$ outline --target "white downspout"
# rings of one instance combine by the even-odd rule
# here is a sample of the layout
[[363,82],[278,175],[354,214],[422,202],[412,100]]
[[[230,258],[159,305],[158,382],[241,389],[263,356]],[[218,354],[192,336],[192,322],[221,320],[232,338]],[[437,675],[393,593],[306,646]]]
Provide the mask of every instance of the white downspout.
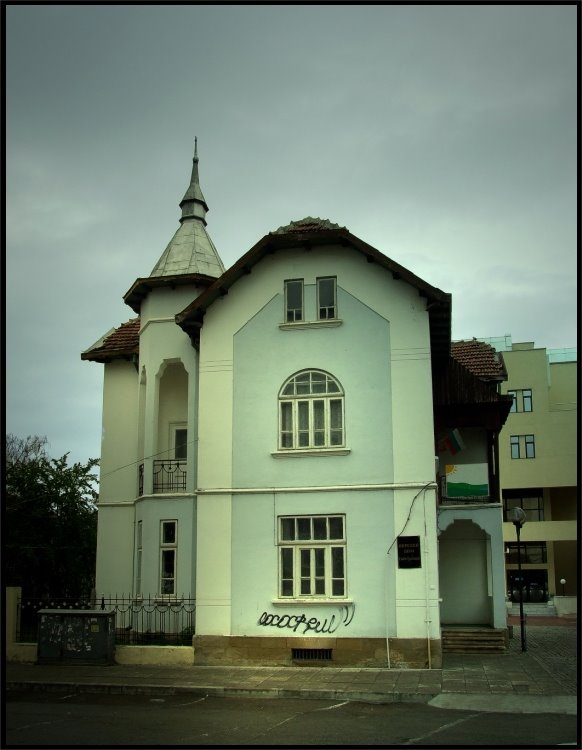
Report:
[[424,554],[425,560],[424,564],[425,572],[425,592],[426,612],[425,616],[427,644],[427,652],[428,668],[432,669],[432,662],[430,636],[430,622],[431,624],[430,613],[429,586],[428,551],[426,517],[426,488],[423,494],[424,535]]

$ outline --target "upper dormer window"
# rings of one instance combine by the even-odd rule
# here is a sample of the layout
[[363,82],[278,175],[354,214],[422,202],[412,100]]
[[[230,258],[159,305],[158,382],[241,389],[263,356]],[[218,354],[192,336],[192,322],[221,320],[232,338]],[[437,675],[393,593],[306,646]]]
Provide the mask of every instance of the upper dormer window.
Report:
[[303,279],[285,280],[285,321],[288,322],[302,321],[304,319],[303,310],[304,306],[303,283]]
[[321,320],[337,318],[337,302],[336,281],[336,277],[317,278],[317,301],[318,319]]

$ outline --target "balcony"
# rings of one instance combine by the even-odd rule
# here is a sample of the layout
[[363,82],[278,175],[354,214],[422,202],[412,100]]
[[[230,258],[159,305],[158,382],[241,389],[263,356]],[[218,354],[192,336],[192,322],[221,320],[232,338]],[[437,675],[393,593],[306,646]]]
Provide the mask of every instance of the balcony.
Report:
[[491,496],[490,490],[488,482],[481,482],[477,483],[469,482],[451,482],[448,476],[441,476],[439,484],[438,497],[439,505],[443,506],[452,505],[486,505],[490,503],[497,503],[500,502]]
[[[154,494],[168,494],[186,492],[186,487],[187,473],[185,460],[176,460],[164,459],[164,460],[153,460],[153,485],[152,490]],[[141,496],[144,492],[144,464],[140,464],[138,472],[138,495]]]
[[438,495],[438,501],[440,506],[466,505],[483,505],[499,503],[499,499],[491,497],[488,486],[479,487],[481,494],[471,494],[471,487],[467,486],[466,494],[456,488],[450,492],[451,485],[447,483],[446,477],[441,477]]

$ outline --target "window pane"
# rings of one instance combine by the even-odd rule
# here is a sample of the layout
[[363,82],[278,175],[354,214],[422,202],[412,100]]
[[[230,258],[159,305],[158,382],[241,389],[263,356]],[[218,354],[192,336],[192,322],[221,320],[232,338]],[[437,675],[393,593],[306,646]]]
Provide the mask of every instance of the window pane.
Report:
[[510,436],[511,454],[511,459],[519,458],[520,456],[519,444],[519,440],[518,436]]
[[161,581],[161,593],[165,595],[169,595],[174,593],[174,581],[170,579],[166,579]]
[[329,539],[343,539],[343,518],[339,516],[337,517],[329,517]]
[[289,432],[287,431],[292,431],[292,403],[287,401],[281,403],[281,421],[282,431]]
[[187,429],[176,429],[174,435],[175,439],[174,454],[175,459],[179,460],[183,460],[187,458]]
[[175,550],[171,549],[172,550],[162,550],[162,578],[174,578],[174,572]]
[[302,577],[309,577],[311,572],[311,549],[300,549],[300,571]]
[[325,550],[322,548],[314,548],[315,562],[315,576],[319,578],[324,577],[325,571],[324,559],[325,555]]
[[340,392],[340,389],[338,385],[332,378],[328,376],[327,379],[327,392],[330,393],[336,393]]
[[335,399],[330,401],[330,415],[331,425],[332,429],[339,428],[341,429],[342,425],[342,403],[340,399]]
[[512,404],[510,409],[510,413],[513,413],[517,411],[516,392],[514,391],[507,391],[507,395],[511,395],[513,399]]
[[339,579],[333,579],[332,582],[332,596],[345,596],[345,588],[344,581]]
[[344,578],[344,549],[341,547],[333,547],[331,551],[332,551],[332,578]]
[[525,435],[525,440],[526,458],[535,458],[535,452],[534,435]]
[[292,579],[293,575],[293,550],[290,548],[283,548],[281,551],[281,563],[282,577],[285,579]]
[[325,517],[314,517],[313,520],[313,538],[319,540],[323,540],[327,538],[327,523]]
[[299,401],[297,405],[298,407],[298,424],[299,430],[308,430],[309,426],[309,401]]
[[296,394],[301,395],[310,394],[310,373],[303,373],[295,377],[296,390]]
[[311,539],[311,518],[297,518],[297,538],[301,540]]
[[281,539],[287,541],[295,539],[295,518],[282,518],[281,521]]
[[281,596],[293,596],[293,581],[285,579],[281,581]]
[[344,440],[343,436],[342,413],[342,404],[341,400],[335,399],[330,401],[330,439],[331,445],[342,445]]
[[312,593],[311,588],[311,550],[307,549],[300,549],[300,564],[301,586],[301,594],[308,595]]
[[335,279],[330,278],[326,279],[318,279],[318,295],[319,317],[323,319],[335,318],[335,308],[336,303],[335,298]]
[[326,279],[319,279],[319,298],[321,306],[333,306],[335,303],[335,279],[328,278]]
[[325,374],[317,372],[313,372],[312,374],[311,393],[326,393],[326,378]]
[[175,544],[176,540],[176,526],[175,522],[162,522],[162,544]]
[[286,305],[286,321],[291,322],[298,320],[302,320],[303,296],[303,283],[301,280],[285,281]]
[[313,403],[314,438],[314,446],[321,446],[325,445],[325,419],[324,400],[315,400]]
[[300,448],[309,446],[309,402],[305,401],[299,401],[297,405],[298,411],[298,439]]
[[531,389],[527,389],[523,391],[523,412],[532,412],[532,393]]

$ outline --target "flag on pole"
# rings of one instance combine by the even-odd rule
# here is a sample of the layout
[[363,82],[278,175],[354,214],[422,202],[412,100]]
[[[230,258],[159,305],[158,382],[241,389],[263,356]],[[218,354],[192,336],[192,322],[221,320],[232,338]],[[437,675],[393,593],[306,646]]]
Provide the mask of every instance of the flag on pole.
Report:
[[438,443],[438,449],[442,452],[447,451],[453,456],[460,452],[465,446],[464,442],[458,429],[448,430],[446,434]]

